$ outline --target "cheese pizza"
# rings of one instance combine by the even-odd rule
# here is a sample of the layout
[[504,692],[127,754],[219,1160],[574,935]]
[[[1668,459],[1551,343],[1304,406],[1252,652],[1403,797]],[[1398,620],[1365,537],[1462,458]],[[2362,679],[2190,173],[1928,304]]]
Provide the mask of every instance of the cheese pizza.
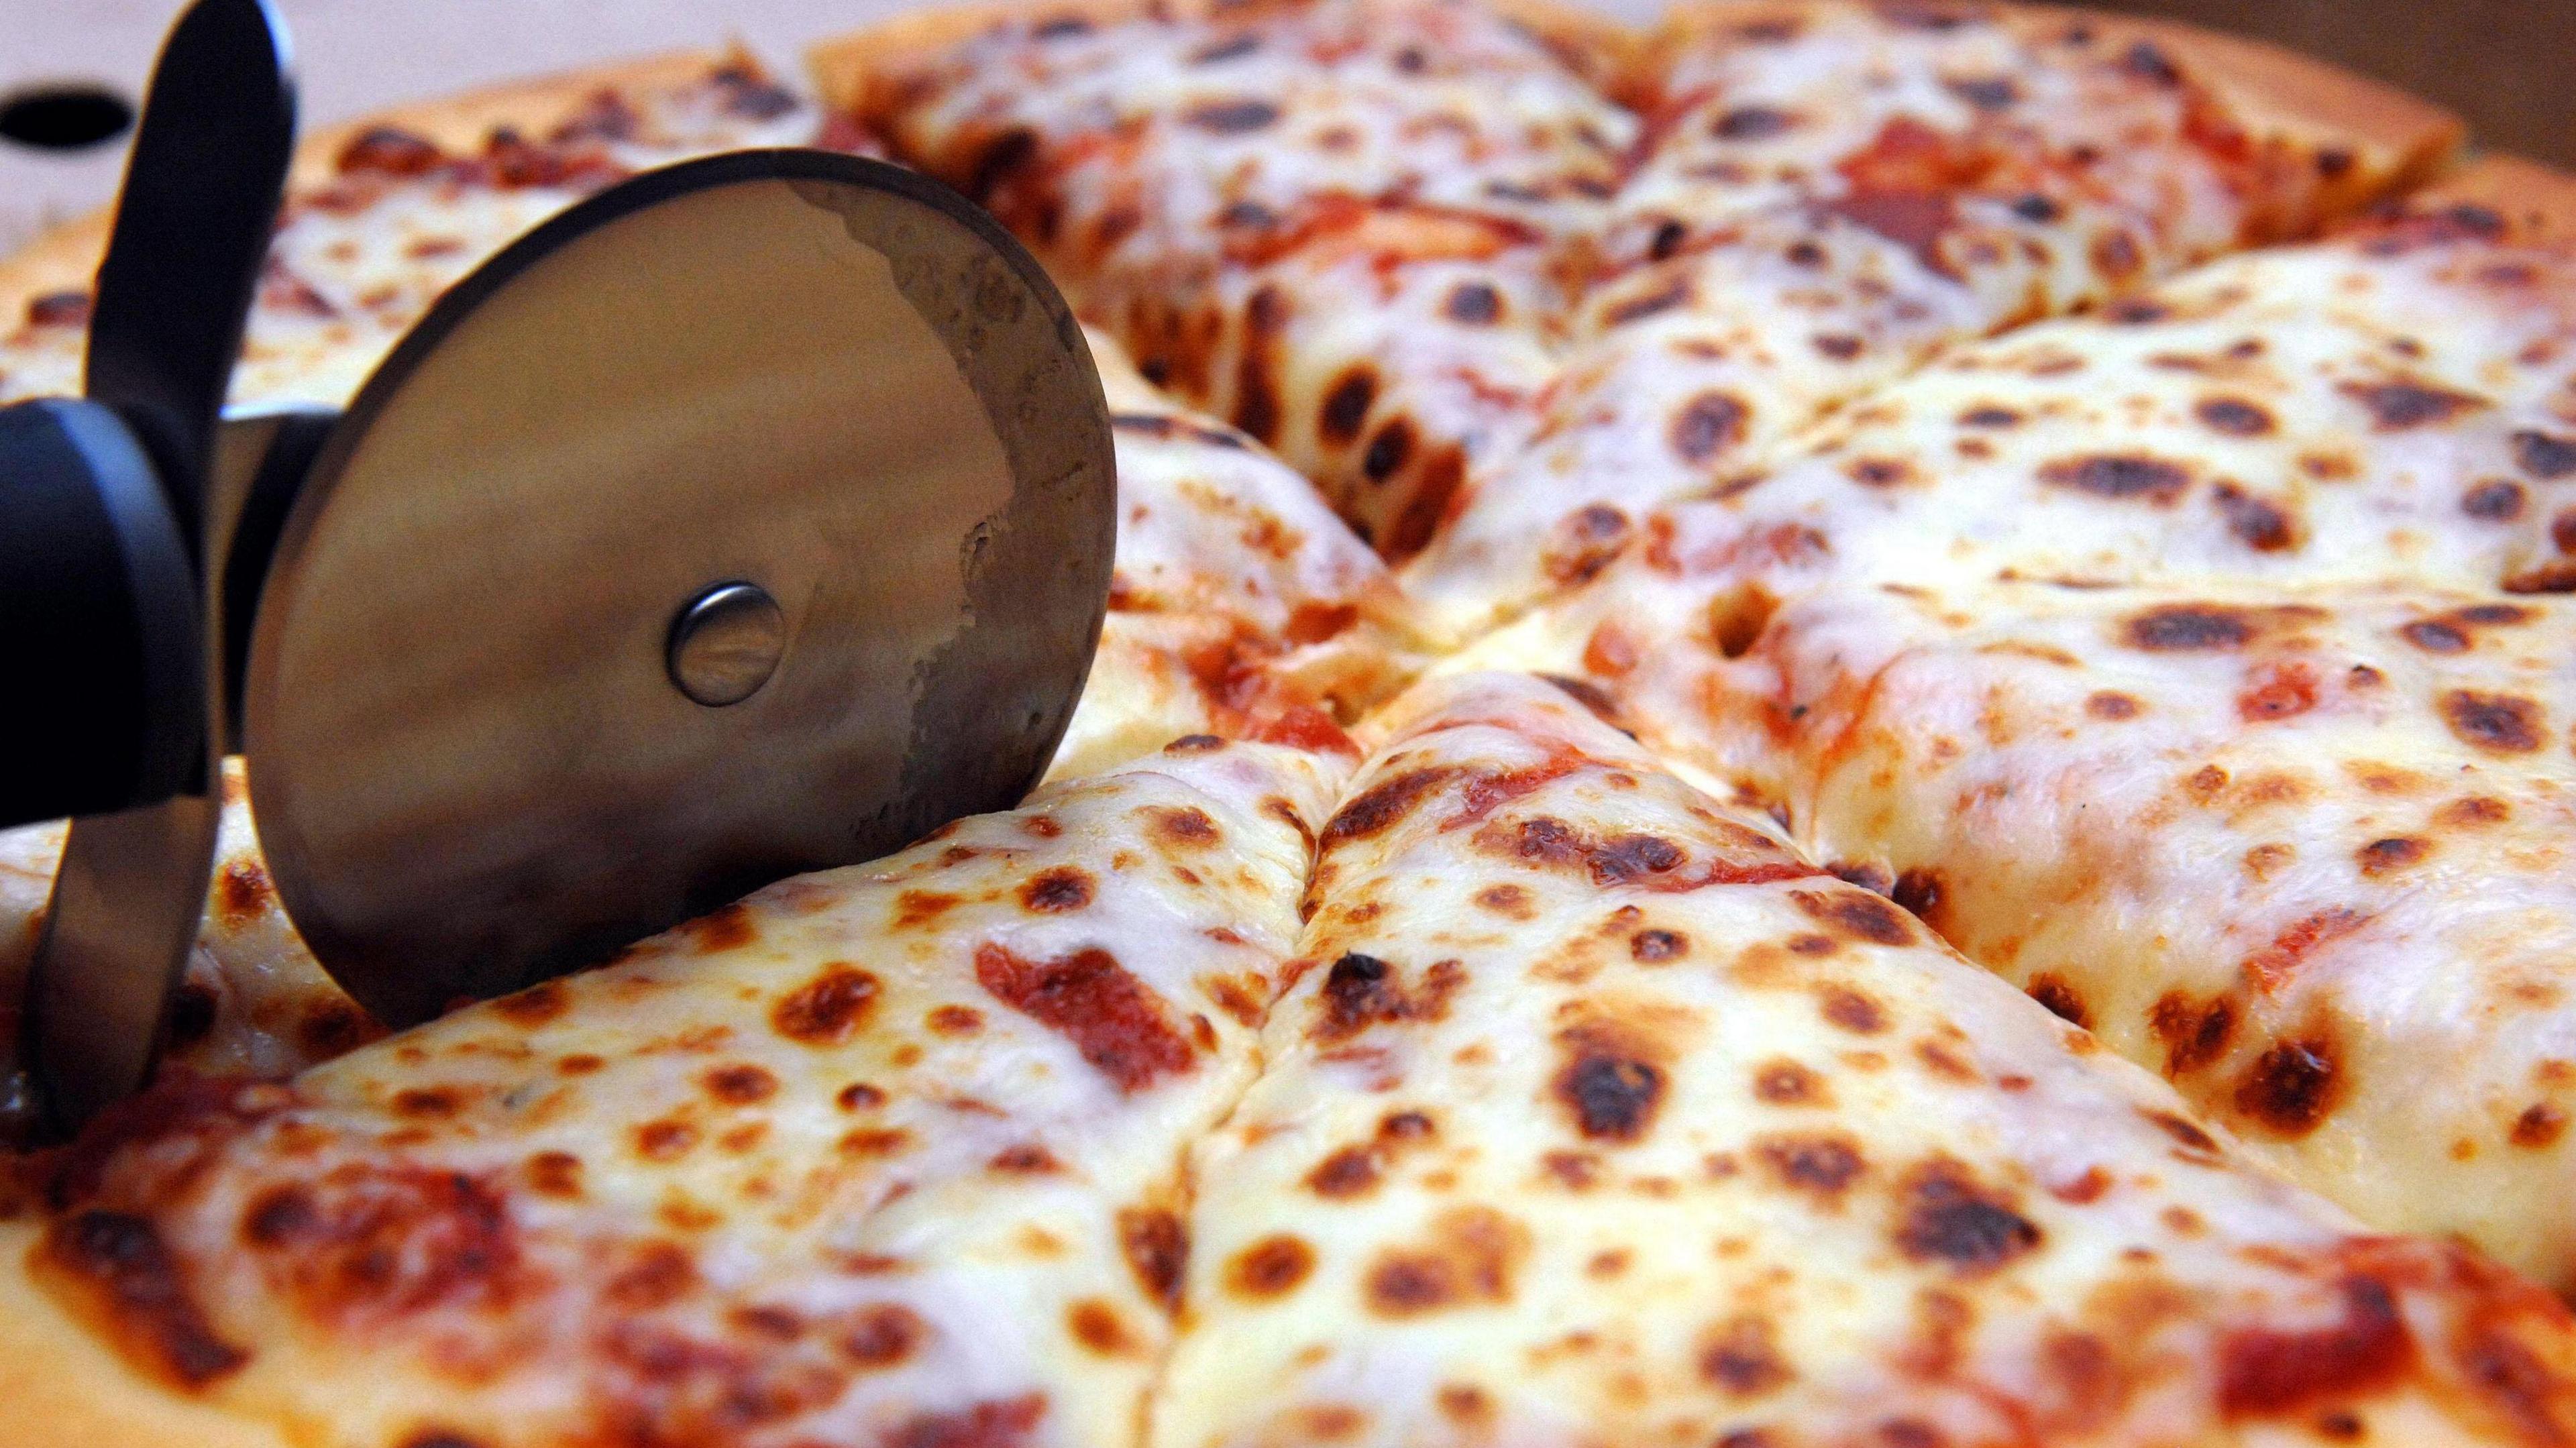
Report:
[[[1109,612],[1087,689],[1041,791],[876,863],[782,882],[585,972],[388,1037],[331,982],[274,899],[233,763],[217,877],[154,1088],[69,1143],[0,1158],[0,1441],[324,1448],[1253,1448],[1257,1445],[2565,1444],[2576,1428],[2576,1230],[2566,1218],[2576,1094],[2576,543],[2576,184],[2509,160],[2442,176],[2460,129],[2435,108],[2291,55],[2181,27],[1974,0],[1740,0],[1682,5],[1646,34],[1536,0],[1033,0],[919,13],[816,49],[811,100],[740,54],[683,56],[416,108],[313,137],[300,151],[233,397],[336,405],[443,289],[536,221],[620,176],[709,150],[806,143],[882,155],[952,183],[1015,230],[1080,307],[1111,411],[1120,509]],[[75,390],[97,223],[0,264],[0,399]],[[0,1041],[9,1038],[60,827],[0,835]]]

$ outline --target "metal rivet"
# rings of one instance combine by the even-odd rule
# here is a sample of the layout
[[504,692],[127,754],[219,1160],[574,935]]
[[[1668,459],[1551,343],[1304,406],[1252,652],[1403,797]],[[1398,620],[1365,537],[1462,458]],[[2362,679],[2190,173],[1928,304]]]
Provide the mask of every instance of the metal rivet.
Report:
[[685,696],[702,705],[717,707],[738,703],[756,693],[774,673],[786,647],[786,626],[783,612],[773,598],[753,583],[731,582],[710,587],[677,612],[669,632],[665,658],[670,679]]

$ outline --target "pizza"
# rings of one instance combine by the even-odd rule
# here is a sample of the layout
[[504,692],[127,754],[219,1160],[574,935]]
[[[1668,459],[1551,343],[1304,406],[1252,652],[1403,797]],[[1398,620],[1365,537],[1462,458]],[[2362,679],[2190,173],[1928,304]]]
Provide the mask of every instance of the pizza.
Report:
[[[1672,1442],[1734,1448],[1960,1448],[1983,1444],[2560,1444],[2576,1436],[2576,1240],[2564,1213],[2576,1095],[2576,611],[2576,184],[2509,158],[2457,165],[2458,125],[2422,102],[2278,51],[2171,25],[1969,0],[1745,0],[1683,5],[1645,33],[1530,0],[1043,0],[917,13],[814,49],[811,93],[734,52],[675,56],[388,114],[307,141],[255,307],[234,401],[336,405],[449,284],[547,214],[633,171],[716,150],[803,143],[883,156],[951,183],[1018,233],[1078,307],[1109,405],[1119,484],[1114,582],[1091,678],[1041,790],[877,862],[784,881],[579,974],[388,1035],[333,984],[275,900],[233,761],[216,878],[155,1087],[66,1144],[0,1158],[0,1438],[312,1448],[995,1448]],[[83,224],[0,266],[0,399],[74,390],[101,225]],[[0,1040],[41,922],[60,826],[0,834]]]

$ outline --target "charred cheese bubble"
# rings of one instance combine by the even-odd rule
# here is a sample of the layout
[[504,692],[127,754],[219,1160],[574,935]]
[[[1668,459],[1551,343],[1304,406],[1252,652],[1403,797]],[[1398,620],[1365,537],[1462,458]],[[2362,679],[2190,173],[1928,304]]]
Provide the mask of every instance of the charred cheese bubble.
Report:
[[2556,1301],[2456,1246],[2368,1235],[2323,1201],[2249,1166],[2234,1140],[2195,1124],[2173,1092],[1959,956],[1899,907],[1816,868],[1754,816],[1689,789],[1569,697],[1523,678],[1443,680],[1399,701],[1393,734],[1323,831],[1296,981],[1262,1033],[1267,1069],[1225,1126],[1198,1149],[1187,1315],[1149,1440],[1166,1445],[1648,1442],[1790,1444],[2484,1442],[2568,1432],[2576,1339]]
[[1112,1443],[1129,1434],[1173,1327],[1188,1239],[1184,1150],[1237,1099],[1257,1065],[1254,1033],[1294,944],[1296,902],[1340,766],[1299,750],[1199,739],[1117,774],[1045,790],[1020,811],[970,819],[877,864],[791,880],[636,948],[614,964],[460,1012],[274,1087],[183,1078],[117,1111],[40,1174],[45,1213],[0,1226],[10,1253],[142,1375],[250,1420],[315,1425],[329,1444],[813,1443]]

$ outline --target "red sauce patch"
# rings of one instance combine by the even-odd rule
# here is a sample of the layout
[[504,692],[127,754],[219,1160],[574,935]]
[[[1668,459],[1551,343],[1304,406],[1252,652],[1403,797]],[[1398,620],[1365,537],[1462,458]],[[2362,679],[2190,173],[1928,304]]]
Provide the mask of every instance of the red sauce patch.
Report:
[[1164,1002],[1106,951],[1092,946],[1047,962],[1033,962],[988,942],[977,948],[975,959],[978,983],[1006,1005],[1067,1036],[1088,1062],[1129,1094],[1147,1088],[1163,1077],[1188,1072],[1196,1061],[1190,1041],[1170,1023]]
[[2236,699],[2239,717],[2249,723],[2294,717],[2314,708],[2318,700],[2317,680],[2313,669],[2302,662],[2260,665],[2250,673],[2247,687]]
[[2231,1332],[2221,1343],[2220,1408],[2228,1417],[2286,1417],[2385,1385],[2404,1375],[2415,1362],[2415,1346],[2400,1315],[2390,1287],[2375,1278],[2357,1275],[2343,1279],[2344,1313],[2340,1323],[2309,1331],[2277,1331],[2261,1327]]

